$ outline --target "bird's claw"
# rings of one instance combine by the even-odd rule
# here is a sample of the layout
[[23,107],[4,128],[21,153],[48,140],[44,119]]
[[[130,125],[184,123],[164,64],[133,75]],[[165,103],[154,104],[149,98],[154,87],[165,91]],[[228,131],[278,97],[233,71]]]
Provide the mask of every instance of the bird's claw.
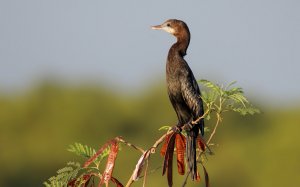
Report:
[[176,125],[172,128],[173,132],[178,133],[179,133],[183,130],[178,126]]

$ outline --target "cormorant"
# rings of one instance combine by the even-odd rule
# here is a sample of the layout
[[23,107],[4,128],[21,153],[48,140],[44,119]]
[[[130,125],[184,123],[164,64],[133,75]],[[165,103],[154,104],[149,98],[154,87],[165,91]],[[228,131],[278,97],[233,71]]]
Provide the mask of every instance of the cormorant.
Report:
[[166,69],[166,75],[167,87],[169,98],[176,113],[178,118],[178,122],[177,126],[181,127],[188,124],[189,128],[185,130],[187,134],[186,141],[186,151],[188,166],[192,178],[194,181],[197,177],[196,148],[196,143],[198,134],[200,129],[202,137],[204,134],[204,120],[202,119],[196,124],[192,124],[192,121],[197,119],[203,115],[204,113],[203,103],[201,97],[201,93],[199,89],[198,85],[190,68],[187,63],[184,59],[190,40],[190,33],[188,27],[184,21],[173,19],[165,21],[162,25],[153,26],[152,29],[159,30],[163,30],[173,35],[177,38],[177,42],[173,44],[169,51],[167,58]]

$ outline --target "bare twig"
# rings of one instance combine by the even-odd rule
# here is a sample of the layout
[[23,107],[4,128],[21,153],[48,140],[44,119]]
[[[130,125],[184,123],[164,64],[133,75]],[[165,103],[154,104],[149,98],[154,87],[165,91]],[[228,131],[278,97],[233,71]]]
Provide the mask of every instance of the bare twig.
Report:
[[[155,168],[148,172],[147,171],[147,175],[153,174],[154,173],[158,170],[162,168],[162,166],[159,166]],[[146,175],[142,175],[138,178],[142,178]]]
[[210,111],[211,110],[206,110],[206,111],[203,115],[196,119],[197,120],[192,121],[192,124],[197,124],[200,120],[205,118],[206,116]]
[[190,174],[190,171],[188,171],[186,175],[185,179],[182,185],[182,187],[185,187],[187,183],[188,178]]
[[146,163],[146,165],[144,177],[143,183],[143,187],[145,187],[146,183],[147,173],[149,164],[149,160],[147,158]]
[[159,138],[153,145],[150,149],[151,149],[151,153],[154,154],[156,152],[156,148],[165,140],[166,136],[174,132],[172,129],[170,130]]
[[133,177],[134,174],[132,174],[125,187],[130,187],[133,182],[134,182]]
[[218,127],[218,126],[222,120],[222,119],[219,113],[217,113],[217,121],[212,133],[211,134],[207,142],[207,144],[209,144],[215,134]]
[[[156,152],[156,148],[165,140],[166,136],[172,133],[173,131],[172,129],[170,130],[166,133],[161,136],[153,145],[150,149],[149,148],[151,154],[154,154]],[[133,179],[134,171],[131,176],[126,185],[126,187],[130,187],[133,182],[135,181]]]
[[133,148],[143,153],[145,152],[143,149],[137,146],[135,146],[135,145],[130,143],[126,141],[122,138],[121,137],[117,137],[116,139],[121,142],[127,145],[128,146]]

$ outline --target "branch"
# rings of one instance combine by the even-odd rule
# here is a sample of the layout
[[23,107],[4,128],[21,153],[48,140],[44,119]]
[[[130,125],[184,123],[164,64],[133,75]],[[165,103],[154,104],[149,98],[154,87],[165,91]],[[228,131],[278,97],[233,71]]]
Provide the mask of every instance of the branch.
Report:
[[[150,155],[151,154],[155,154],[156,152],[156,148],[165,140],[166,136],[172,133],[177,129],[173,128],[169,130],[168,131],[168,132],[164,134],[157,140],[155,142],[147,151],[150,151],[150,153],[146,160],[148,166],[148,158]],[[135,149],[140,151],[144,154],[145,152],[146,151],[126,141],[120,137],[118,137],[118,140]],[[205,117],[210,111],[211,110],[206,110],[206,112],[201,116],[195,120],[190,123],[193,124],[197,124],[200,120],[205,118]],[[218,117],[217,123],[208,141],[207,140],[207,144],[209,143],[216,132],[216,129],[218,126],[220,119],[219,114]],[[134,182],[135,180],[133,179],[135,171],[136,170],[134,170],[131,176],[126,185],[126,187],[130,187]],[[186,185],[188,177],[190,173],[189,171],[186,176],[186,178],[183,185],[182,185],[183,187]],[[179,129],[181,130],[186,129],[189,124],[186,124]],[[198,162],[198,160],[201,155],[198,155],[197,160]],[[140,176],[140,178],[147,176],[145,175],[144,176]],[[144,179],[143,185],[145,185],[145,181]],[[207,147],[209,146],[207,145],[206,145]],[[176,125],[175,127],[177,127]],[[201,153],[203,153],[202,151]],[[146,172],[144,173],[146,174]]]
[[187,172],[189,173],[187,173],[184,181],[182,185],[182,187],[185,187],[187,183],[188,178],[190,174],[190,171]]
[[[172,133],[177,129],[173,128],[168,131],[168,132],[164,134],[157,140],[156,141],[148,150],[150,150],[151,155],[152,154],[156,153],[156,148],[165,140],[166,136]],[[211,110],[207,110],[204,114],[195,120],[190,123],[195,124],[197,124],[200,120],[205,118],[205,117],[209,112]],[[135,171],[136,170],[134,170],[131,176],[126,185],[126,187],[130,187],[133,182],[134,184],[134,180],[133,178]],[[127,145],[134,147],[134,148],[139,150],[143,153],[145,153],[145,151],[143,149],[139,148],[138,147],[126,142],[125,140],[121,139],[119,140],[125,143],[125,141]],[[179,129],[181,130],[186,129],[189,124],[186,124]],[[176,126],[175,126],[176,128],[178,127]],[[144,177],[143,175],[142,177]],[[148,160],[147,161],[148,163]]]
[[217,121],[212,133],[211,134],[207,142],[208,146],[210,142],[215,134],[218,127],[218,126],[222,120],[222,119],[219,113],[217,113]]
[[165,140],[166,136],[174,132],[173,128],[172,130],[171,128],[170,130],[158,139],[153,145],[150,149],[151,149],[151,153],[154,154],[156,152],[156,148]]
[[[174,132],[172,129],[170,130],[166,133],[161,136],[152,146],[151,148],[146,151],[150,150],[150,153],[153,154],[156,152],[156,148],[165,140],[166,136]],[[130,187],[133,182],[134,184],[134,180],[133,178],[135,171],[136,170],[134,170],[131,176],[126,185],[126,187]],[[144,150],[143,153],[145,152]]]
[[[149,150],[150,150],[151,155],[152,154],[156,153],[156,148],[165,140],[166,136],[174,132],[175,130],[175,128],[173,128],[168,131],[168,132],[164,134],[157,140],[156,141]],[[195,124],[197,124],[200,120],[205,118],[205,117],[210,111],[211,110],[207,110],[204,114],[195,120],[190,123]],[[130,187],[134,182],[133,175],[134,177],[135,170],[134,170],[131,176],[126,185],[126,187]],[[121,139],[119,140],[125,143],[125,141],[127,145],[134,147],[134,148],[140,150],[143,154],[145,151],[143,149],[139,148],[138,147],[126,142],[125,140]],[[186,124],[179,129],[181,130],[186,129],[189,124]],[[175,127],[177,127],[176,125]]]
[[[208,144],[209,145],[210,142],[214,136],[219,125],[222,120],[222,119],[219,113],[217,113],[217,120],[214,128],[207,142],[205,143],[208,145],[206,145],[209,150]],[[190,171],[187,172],[189,173],[187,173],[184,181],[182,185],[182,187],[185,187],[187,183],[188,178],[190,174]],[[200,153],[199,151],[199,153],[196,160],[198,161],[204,153],[202,150]],[[199,117],[196,121],[199,119],[200,121]]]
[[206,112],[201,116],[195,120],[191,122],[193,125],[198,123],[200,120],[205,118],[206,116],[210,111],[211,110],[206,110]]
[[[162,168],[162,166],[159,166],[153,169],[148,172],[147,171],[147,175],[153,174],[154,173],[158,170]],[[142,175],[138,178],[142,178],[146,175]]]
[[126,141],[122,138],[120,137],[115,138],[120,142],[124,143],[125,144],[130,147],[131,147],[143,153],[145,152],[143,149],[137,146],[135,146],[135,145],[130,143]]

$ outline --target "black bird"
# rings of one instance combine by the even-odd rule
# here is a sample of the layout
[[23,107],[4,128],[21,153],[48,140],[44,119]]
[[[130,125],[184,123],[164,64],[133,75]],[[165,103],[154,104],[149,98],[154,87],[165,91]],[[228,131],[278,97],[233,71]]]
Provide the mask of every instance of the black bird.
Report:
[[204,114],[203,103],[201,97],[201,93],[196,80],[195,79],[193,73],[187,63],[184,59],[190,40],[190,33],[188,27],[184,21],[174,19],[170,19],[160,25],[154,26],[153,25],[152,29],[159,30],[163,30],[173,35],[177,38],[177,42],[173,44],[169,51],[167,59],[166,68],[166,74],[167,86],[169,98],[178,117],[178,122],[177,126],[181,127],[187,124],[189,128],[185,130],[187,134],[186,141],[186,151],[188,166],[192,178],[194,181],[197,177],[196,148],[197,137],[199,134],[199,130],[201,131],[201,135],[204,136],[204,120],[202,119],[196,124],[192,124],[192,121],[197,119]]

